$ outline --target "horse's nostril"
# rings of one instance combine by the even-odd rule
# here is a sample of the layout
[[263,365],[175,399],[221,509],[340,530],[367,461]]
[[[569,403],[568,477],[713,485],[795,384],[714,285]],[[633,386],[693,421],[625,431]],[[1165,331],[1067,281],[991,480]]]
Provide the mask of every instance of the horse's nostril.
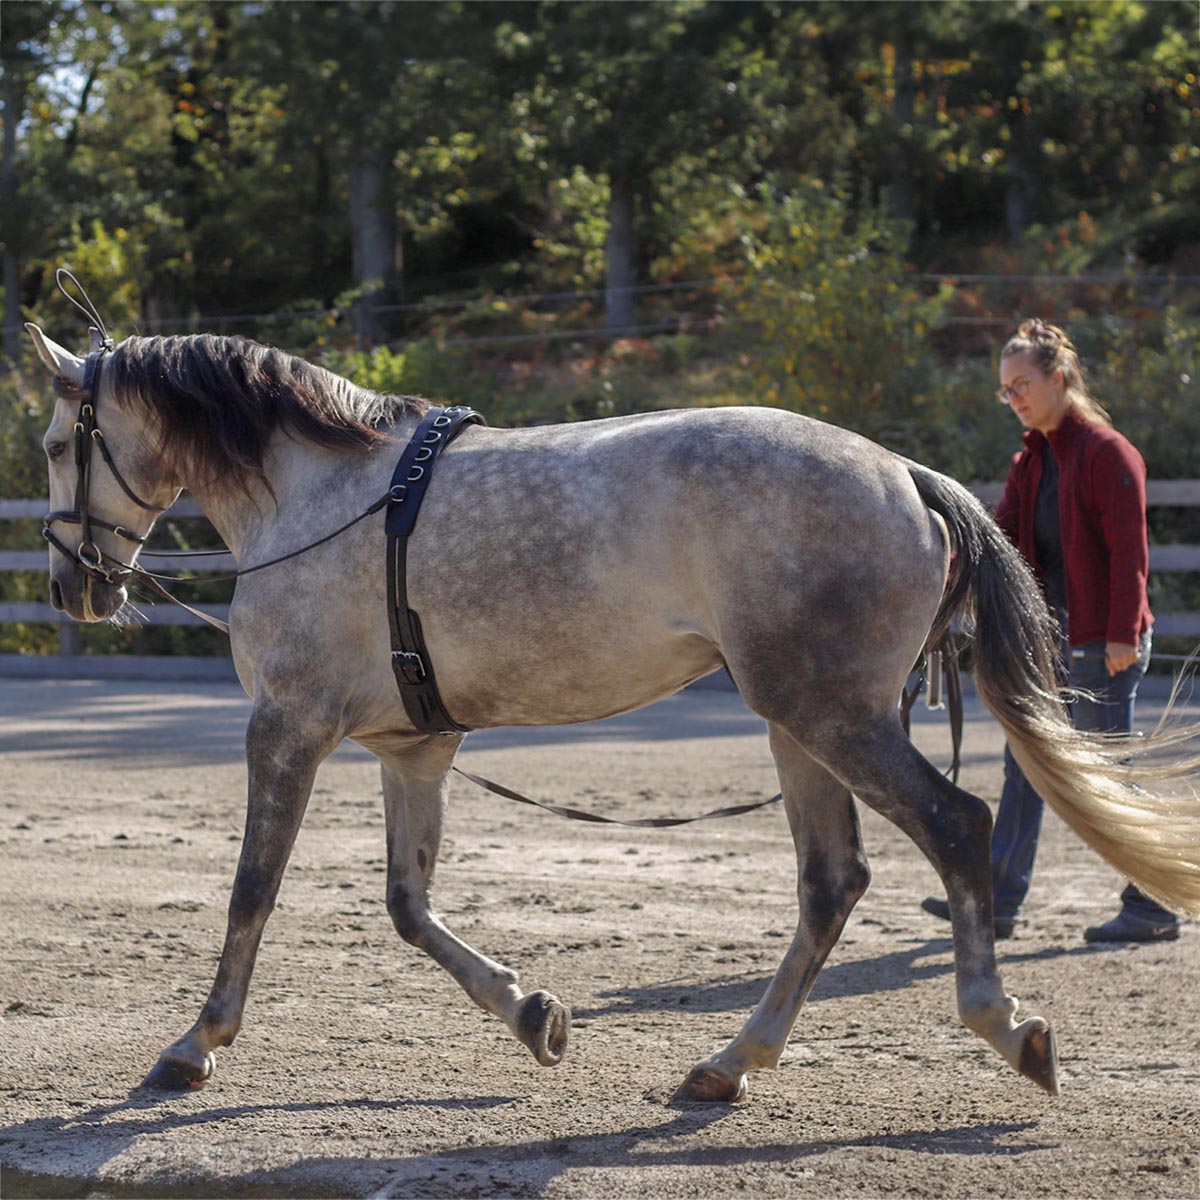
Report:
[[53,607],[59,611],[63,611],[64,607],[62,596],[61,586],[58,581],[52,580],[50,584],[50,600]]

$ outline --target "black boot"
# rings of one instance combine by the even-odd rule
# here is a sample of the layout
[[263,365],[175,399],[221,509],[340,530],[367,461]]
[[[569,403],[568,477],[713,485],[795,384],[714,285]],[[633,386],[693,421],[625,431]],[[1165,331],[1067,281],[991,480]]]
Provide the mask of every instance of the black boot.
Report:
[[1122,909],[1115,918],[1101,925],[1087,928],[1084,935],[1086,942],[1143,942],[1172,941],[1178,939],[1180,923],[1177,916],[1140,891],[1134,884],[1128,884],[1121,894]]
[[1103,924],[1087,928],[1084,933],[1085,941],[1090,943],[1105,942],[1153,942],[1178,940],[1180,927],[1178,919],[1168,912],[1165,918],[1142,916],[1126,908],[1111,920]]

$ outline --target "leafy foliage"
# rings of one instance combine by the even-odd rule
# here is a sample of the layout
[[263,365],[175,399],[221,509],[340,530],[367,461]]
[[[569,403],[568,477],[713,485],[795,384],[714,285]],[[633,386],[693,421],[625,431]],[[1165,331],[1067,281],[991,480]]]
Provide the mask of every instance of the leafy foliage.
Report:
[[746,236],[748,270],[737,306],[738,315],[760,334],[753,367],[762,401],[844,425],[890,446],[923,457],[928,442],[941,434],[935,406],[940,364],[931,338],[947,307],[947,288],[928,296],[911,278],[904,258],[908,229],[874,209],[851,207],[846,190],[816,181],[776,202],[767,199],[768,219],[763,234]]
[[1081,335],[1085,341],[1099,342],[1100,350],[1091,374],[1095,389],[1113,415],[1115,422],[1140,449],[1154,478],[1200,478],[1200,439],[1197,435],[1197,418],[1200,413],[1200,314],[1169,307],[1153,319],[1136,323],[1111,316]]
[[[773,403],[847,425],[965,479],[997,478],[1019,440],[1010,413],[993,401],[996,346],[1024,315],[1044,315],[1071,329],[1102,398],[1158,476],[1200,477],[1195,423],[1200,301],[1200,89],[1195,70],[1195,9],[1190,0],[1115,0],[886,2],[673,0],[621,4],[540,0],[215,4],[30,0],[5,6],[0,58],[5,89],[0,214],[7,357],[29,366],[19,322],[33,318],[66,345],[83,345],[79,315],[53,292],[54,267],[72,266],[116,333],[234,331],[288,347],[370,387],[475,404],[496,424],[578,419],[686,404]],[[0,493],[35,496],[41,489],[42,378],[17,371],[0,376]],[[617,339],[597,337],[611,283],[638,291],[635,330]],[[89,633],[95,644],[205,645],[202,630]],[[36,596],[44,581],[7,577],[0,586]],[[36,529],[12,526],[10,536],[36,546]],[[365,263],[385,266],[381,291]],[[46,629],[18,631],[42,645]]]

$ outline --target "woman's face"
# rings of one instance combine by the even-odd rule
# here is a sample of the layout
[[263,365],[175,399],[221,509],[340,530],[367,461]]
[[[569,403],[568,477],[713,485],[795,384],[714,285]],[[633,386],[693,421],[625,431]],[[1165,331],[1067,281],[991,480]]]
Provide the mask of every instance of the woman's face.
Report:
[[1066,412],[1068,406],[1062,372],[1057,368],[1045,375],[1034,363],[1031,352],[1021,352],[1002,359],[1000,365],[1000,387],[998,395],[1009,404],[1022,425],[1046,434],[1057,428]]

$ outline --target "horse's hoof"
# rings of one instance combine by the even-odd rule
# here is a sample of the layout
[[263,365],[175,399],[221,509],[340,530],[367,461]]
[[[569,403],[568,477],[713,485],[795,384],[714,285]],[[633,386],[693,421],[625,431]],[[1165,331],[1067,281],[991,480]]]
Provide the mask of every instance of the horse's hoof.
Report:
[[743,1100],[747,1093],[747,1082],[744,1074],[735,1079],[709,1066],[699,1065],[693,1069],[674,1094],[673,1100],[677,1102],[713,1102],[736,1103]]
[[1052,1096],[1057,1096],[1059,1092],[1057,1073],[1057,1058],[1053,1031],[1043,1019],[1035,1017],[1024,1022],[1020,1028],[1026,1028],[1018,1065],[1019,1072],[1037,1084]]
[[199,1069],[193,1064],[177,1059],[160,1058],[153,1068],[139,1086],[142,1089],[177,1091],[197,1089],[203,1086],[212,1075],[216,1065],[215,1054],[210,1051],[205,1057]]
[[571,1016],[569,1008],[548,993],[540,991],[526,996],[520,1003],[517,1014],[517,1037],[532,1053],[541,1066],[555,1066],[561,1061],[566,1049],[569,1035]]

